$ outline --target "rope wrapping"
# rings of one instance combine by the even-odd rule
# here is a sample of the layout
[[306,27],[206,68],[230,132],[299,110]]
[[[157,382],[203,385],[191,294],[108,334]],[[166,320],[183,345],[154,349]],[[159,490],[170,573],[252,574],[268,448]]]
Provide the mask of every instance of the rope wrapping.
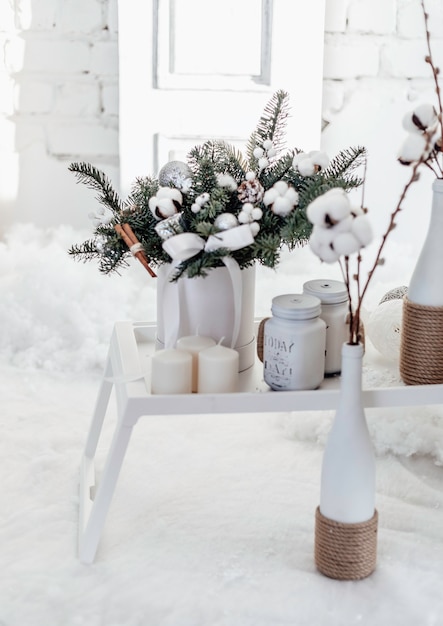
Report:
[[408,385],[437,384],[443,383],[443,306],[430,306],[420,305],[412,302],[405,296],[403,302],[403,309],[400,356],[400,374],[403,381]]
[[374,571],[376,564],[378,517],[378,513],[376,509],[373,516],[369,521],[358,523],[341,523],[323,516],[318,506],[316,512],[315,535],[315,563],[319,571],[326,576],[338,580],[357,580],[365,578]]

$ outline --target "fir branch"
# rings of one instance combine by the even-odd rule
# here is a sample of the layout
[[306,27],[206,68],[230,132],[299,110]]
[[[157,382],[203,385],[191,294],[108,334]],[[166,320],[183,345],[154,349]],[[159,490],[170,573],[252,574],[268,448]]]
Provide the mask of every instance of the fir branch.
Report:
[[274,268],[278,262],[280,253],[281,239],[279,234],[275,233],[265,233],[260,231],[255,240],[254,244],[252,244],[254,254],[257,260],[263,265],[267,267]]
[[[365,147],[357,146],[342,150],[336,155],[332,159],[328,167],[321,173],[324,178],[339,178],[344,177],[348,180],[351,179],[350,174],[353,172],[365,162],[367,158],[367,151]],[[360,178],[359,185],[362,182]]]
[[271,187],[279,180],[288,180],[297,188],[301,178],[298,173],[294,172],[292,166],[292,162],[296,151],[294,150],[285,155],[273,164],[264,170],[259,177],[261,182],[265,189],[269,189]]
[[110,209],[116,214],[120,213],[124,206],[119,196],[113,187],[108,177],[101,171],[92,165],[84,162],[78,163],[74,162],[69,165],[68,169],[76,174],[78,182],[84,184],[89,188],[98,191],[97,200],[103,205]]
[[247,157],[251,169],[255,169],[257,165],[257,160],[252,153],[257,146],[262,146],[263,142],[268,139],[273,142],[273,146],[279,153],[285,146],[284,135],[289,114],[289,94],[283,90],[279,90],[274,94],[267,104],[258,122],[256,129],[250,136],[247,146]]
[[96,243],[94,239],[92,239],[79,244],[73,244],[68,250],[68,254],[74,257],[74,259],[85,263],[94,259],[100,258],[100,254],[96,247]]
[[148,207],[149,199],[156,194],[159,188],[159,184],[156,179],[149,177],[138,177],[132,185],[131,192],[125,202],[126,207],[133,210],[142,210]]

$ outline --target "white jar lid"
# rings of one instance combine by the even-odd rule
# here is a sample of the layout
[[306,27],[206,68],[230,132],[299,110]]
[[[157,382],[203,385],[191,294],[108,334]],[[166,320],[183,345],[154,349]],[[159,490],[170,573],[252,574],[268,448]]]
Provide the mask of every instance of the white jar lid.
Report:
[[280,318],[296,320],[311,319],[319,316],[321,312],[321,302],[319,298],[311,295],[303,294],[285,294],[283,295],[277,296],[272,299],[272,305],[271,309],[273,314]]
[[346,302],[348,299],[348,295],[345,283],[336,280],[322,279],[316,279],[305,282],[303,286],[303,292],[307,294],[315,296],[319,298],[322,304],[336,304]]

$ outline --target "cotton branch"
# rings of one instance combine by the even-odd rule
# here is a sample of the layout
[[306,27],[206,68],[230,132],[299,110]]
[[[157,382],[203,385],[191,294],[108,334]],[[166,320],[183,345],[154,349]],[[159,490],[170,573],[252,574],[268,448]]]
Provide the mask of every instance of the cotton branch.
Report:
[[434,63],[432,54],[431,45],[431,39],[428,21],[429,16],[425,8],[424,0],[421,0],[422,7],[425,25],[427,47],[428,49],[428,54],[425,59],[430,66],[432,71],[435,84],[435,91],[436,91],[439,109],[439,113],[438,117],[441,131],[441,147],[443,150],[443,107],[440,88],[438,78],[440,71],[438,67]]

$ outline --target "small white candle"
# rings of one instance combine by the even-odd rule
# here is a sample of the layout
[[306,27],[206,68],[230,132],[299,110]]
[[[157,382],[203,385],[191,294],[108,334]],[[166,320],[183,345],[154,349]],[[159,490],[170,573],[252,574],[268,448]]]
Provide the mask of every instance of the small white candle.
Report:
[[198,388],[198,355],[200,351],[216,345],[215,339],[208,337],[197,335],[193,335],[191,336],[182,337],[177,340],[176,346],[178,350],[183,350],[190,353],[192,356],[192,392],[197,392]]
[[237,391],[238,383],[239,355],[237,351],[218,344],[214,346],[200,351],[198,355],[198,393],[228,393]]
[[151,394],[182,394],[191,393],[192,385],[192,355],[186,352],[173,349],[158,350],[152,357],[151,390]]

